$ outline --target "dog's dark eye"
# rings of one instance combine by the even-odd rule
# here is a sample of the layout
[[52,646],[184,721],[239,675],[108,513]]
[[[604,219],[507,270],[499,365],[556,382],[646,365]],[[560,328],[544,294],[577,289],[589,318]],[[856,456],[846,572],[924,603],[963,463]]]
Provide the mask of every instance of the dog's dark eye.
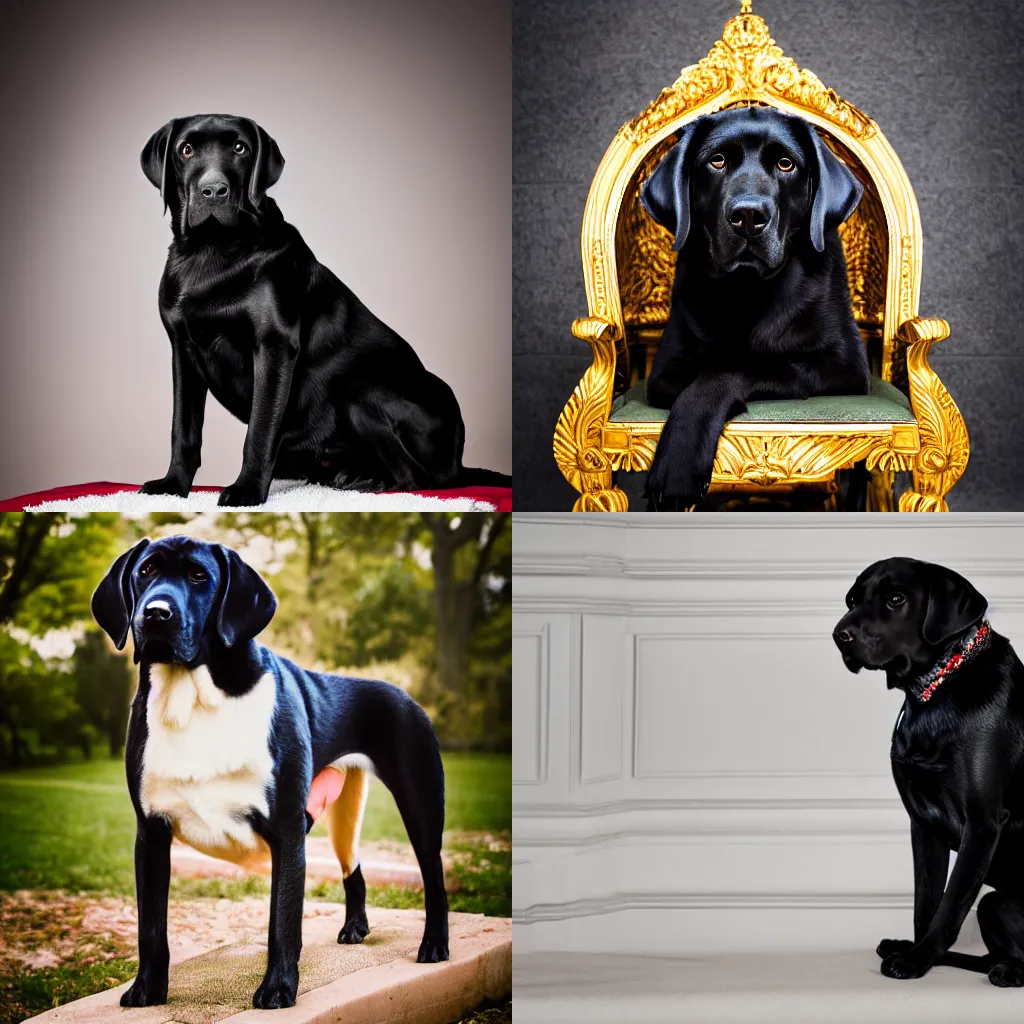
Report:
[[148,577],[154,574],[156,570],[156,566],[152,561],[142,566],[139,571],[140,576]]
[[709,162],[710,166],[716,169],[720,169],[725,168],[726,160],[723,154],[719,153],[715,153],[710,158]]
[[780,171],[789,172],[796,168],[794,163],[789,157],[781,157],[777,162],[777,166]]
[[194,583],[200,583],[205,582],[208,578],[206,572],[198,568],[194,568],[189,570],[188,576],[190,581]]
[[896,608],[904,604],[906,600],[905,596],[900,593],[892,593],[886,599],[887,605],[892,608]]
[[244,154],[248,148],[244,142],[239,141],[234,144],[234,152],[240,155]]
[[186,159],[192,156],[194,152],[193,147],[188,143],[184,143],[181,148],[181,155]]

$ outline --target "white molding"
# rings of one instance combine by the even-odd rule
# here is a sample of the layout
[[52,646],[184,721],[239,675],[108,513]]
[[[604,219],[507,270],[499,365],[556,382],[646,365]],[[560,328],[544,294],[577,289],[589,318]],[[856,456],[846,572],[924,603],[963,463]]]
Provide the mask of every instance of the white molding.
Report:
[[[901,695],[887,692],[882,673],[849,676],[830,639],[849,585],[870,562],[898,553],[944,563],[970,577],[989,598],[993,626],[1024,645],[1024,514],[825,516],[640,516],[515,514],[513,578],[514,635],[546,633],[546,734],[536,739],[546,756],[543,784],[513,785],[514,910],[517,949],[676,953],[799,948],[800,943],[856,946],[911,927],[912,860],[908,820],[891,777],[887,750]],[[649,648],[654,659],[637,666],[646,642],[675,640],[675,645]],[[523,733],[523,751],[531,751],[535,735]],[[534,727],[523,700],[520,718]]]
[[[514,817],[518,820],[529,818],[592,818],[622,814],[638,814],[649,812],[673,814],[693,810],[708,810],[732,812],[750,810],[827,810],[835,807],[850,810],[888,810],[903,807],[895,795],[892,799],[850,798],[825,799],[821,798],[783,798],[750,800],[734,799],[623,799],[585,804],[559,803],[533,804],[513,803]],[[876,778],[882,776],[870,775],[866,778]]]
[[570,724],[568,739],[569,749],[569,771],[568,786],[569,792],[575,792],[582,784],[583,745],[582,740],[582,703],[584,643],[583,615],[579,613],[573,615],[570,621],[569,684]]
[[[822,617],[836,622],[846,610],[840,602],[834,607],[823,606],[821,601],[786,600],[784,610],[767,602],[742,599],[708,599],[699,597],[685,598],[666,596],[607,597],[591,594],[526,594],[513,592],[513,612],[543,614],[595,614],[658,618],[675,617],[726,619],[741,617],[780,619],[787,615],[796,621]],[[991,600],[992,613],[1018,613],[1024,611],[1024,594],[1018,595],[1001,595]],[[803,629],[782,631],[774,630],[767,636],[773,639],[822,637],[821,629]],[[1024,564],[1021,564],[1017,578],[1024,578]],[[730,630],[724,629],[719,635],[731,635]]]
[[[865,567],[863,559],[824,560],[816,558],[778,560],[760,560],[749,564],[674,558],[647,559],[638,557],[628,560],[613,556],[603,556],[522,552],[513,555],[513,573],[519,576],[557,576],[638,579],[673,579],[677,578],[773,580],[830,579],[848,579],[852,582]],[[1024,559],[996,559],[957,559],[958,570],[967,575],[1012,577],[1022,574]]]
[[536,734],[537,764],[536,776],[530,778],[513,778],[513,786],[535,786],[544,785],[548,780],[549,757],[548,736],[548,726],[550,715],[550,633],[549,627],[546,623],[539,631],[513,630],[512,639],[538,639],[537,720]]
[[691,909],[714,910],[728,909],[763,910],[767,909],[860,910],[913,910],[913,893],[751,893],[747,894],[666,892],[662,893],[634,893],[614,894],[607,897],[575,900],[558,903],[538,904],[512,911],[513,923],[527,926],[539,923],[605,915],[634,910],[682,910]]

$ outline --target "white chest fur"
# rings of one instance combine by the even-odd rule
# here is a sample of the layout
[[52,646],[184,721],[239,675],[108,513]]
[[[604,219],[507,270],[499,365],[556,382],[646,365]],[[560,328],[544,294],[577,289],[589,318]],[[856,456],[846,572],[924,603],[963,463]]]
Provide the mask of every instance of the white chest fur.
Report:
[[269,855],[266,845],[242,817],[252,809],[268,814],[267,792],[272,783],[273,764],[267,741],[275,703],[274,677],[265,674],[247,694],[233,698],[216,687],[204,665],[192,670],[178,665],[150,665],[150,691],[147,706],[148,735],[144,752],[140,796],[145,813],[168,817],[175,836],[206,854],[259,868]]

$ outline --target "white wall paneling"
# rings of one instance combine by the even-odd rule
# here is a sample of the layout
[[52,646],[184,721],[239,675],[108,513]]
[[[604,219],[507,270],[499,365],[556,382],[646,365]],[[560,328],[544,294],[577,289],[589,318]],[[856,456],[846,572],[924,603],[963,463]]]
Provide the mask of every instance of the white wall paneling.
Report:
[[515,515],[513,587],[514,629],[514,924],[516,953],[552,949],[652,952],[853,946],[911,932],[912,871],[907,822],[889,773],[888,743],[901,700],[877,673],[848,674],[830,638],[848,588],[861,570],[876,559],[899,554],[941,562],[965,574],[989,598],[993,627],[1024,644],[1024,515],[711,516]]

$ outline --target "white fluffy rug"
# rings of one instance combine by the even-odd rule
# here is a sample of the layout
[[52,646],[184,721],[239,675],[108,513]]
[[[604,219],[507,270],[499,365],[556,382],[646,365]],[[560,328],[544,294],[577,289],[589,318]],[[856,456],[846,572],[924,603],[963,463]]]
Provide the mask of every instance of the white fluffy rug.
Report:
[[[235,511],[291,512],[296,511],[419,511],[436,510],[459,511],[492,511],[496,506],[483,500],[464,497],[445,498],[407,493],[390,493],[380,494],[344,491],[322,486],[286,481],[274,481],[267,502],[261,506],[229,509]],[[187,499],[165,495],[143,495],[134,490],[123,490],[112,494],[98,494],[69,499],[49,501],[26,507],[24,511],[85,513],[105,511],[139,515],[154,512],[205,512],[228,511],[217,506],[219,491],[192,491]]]

